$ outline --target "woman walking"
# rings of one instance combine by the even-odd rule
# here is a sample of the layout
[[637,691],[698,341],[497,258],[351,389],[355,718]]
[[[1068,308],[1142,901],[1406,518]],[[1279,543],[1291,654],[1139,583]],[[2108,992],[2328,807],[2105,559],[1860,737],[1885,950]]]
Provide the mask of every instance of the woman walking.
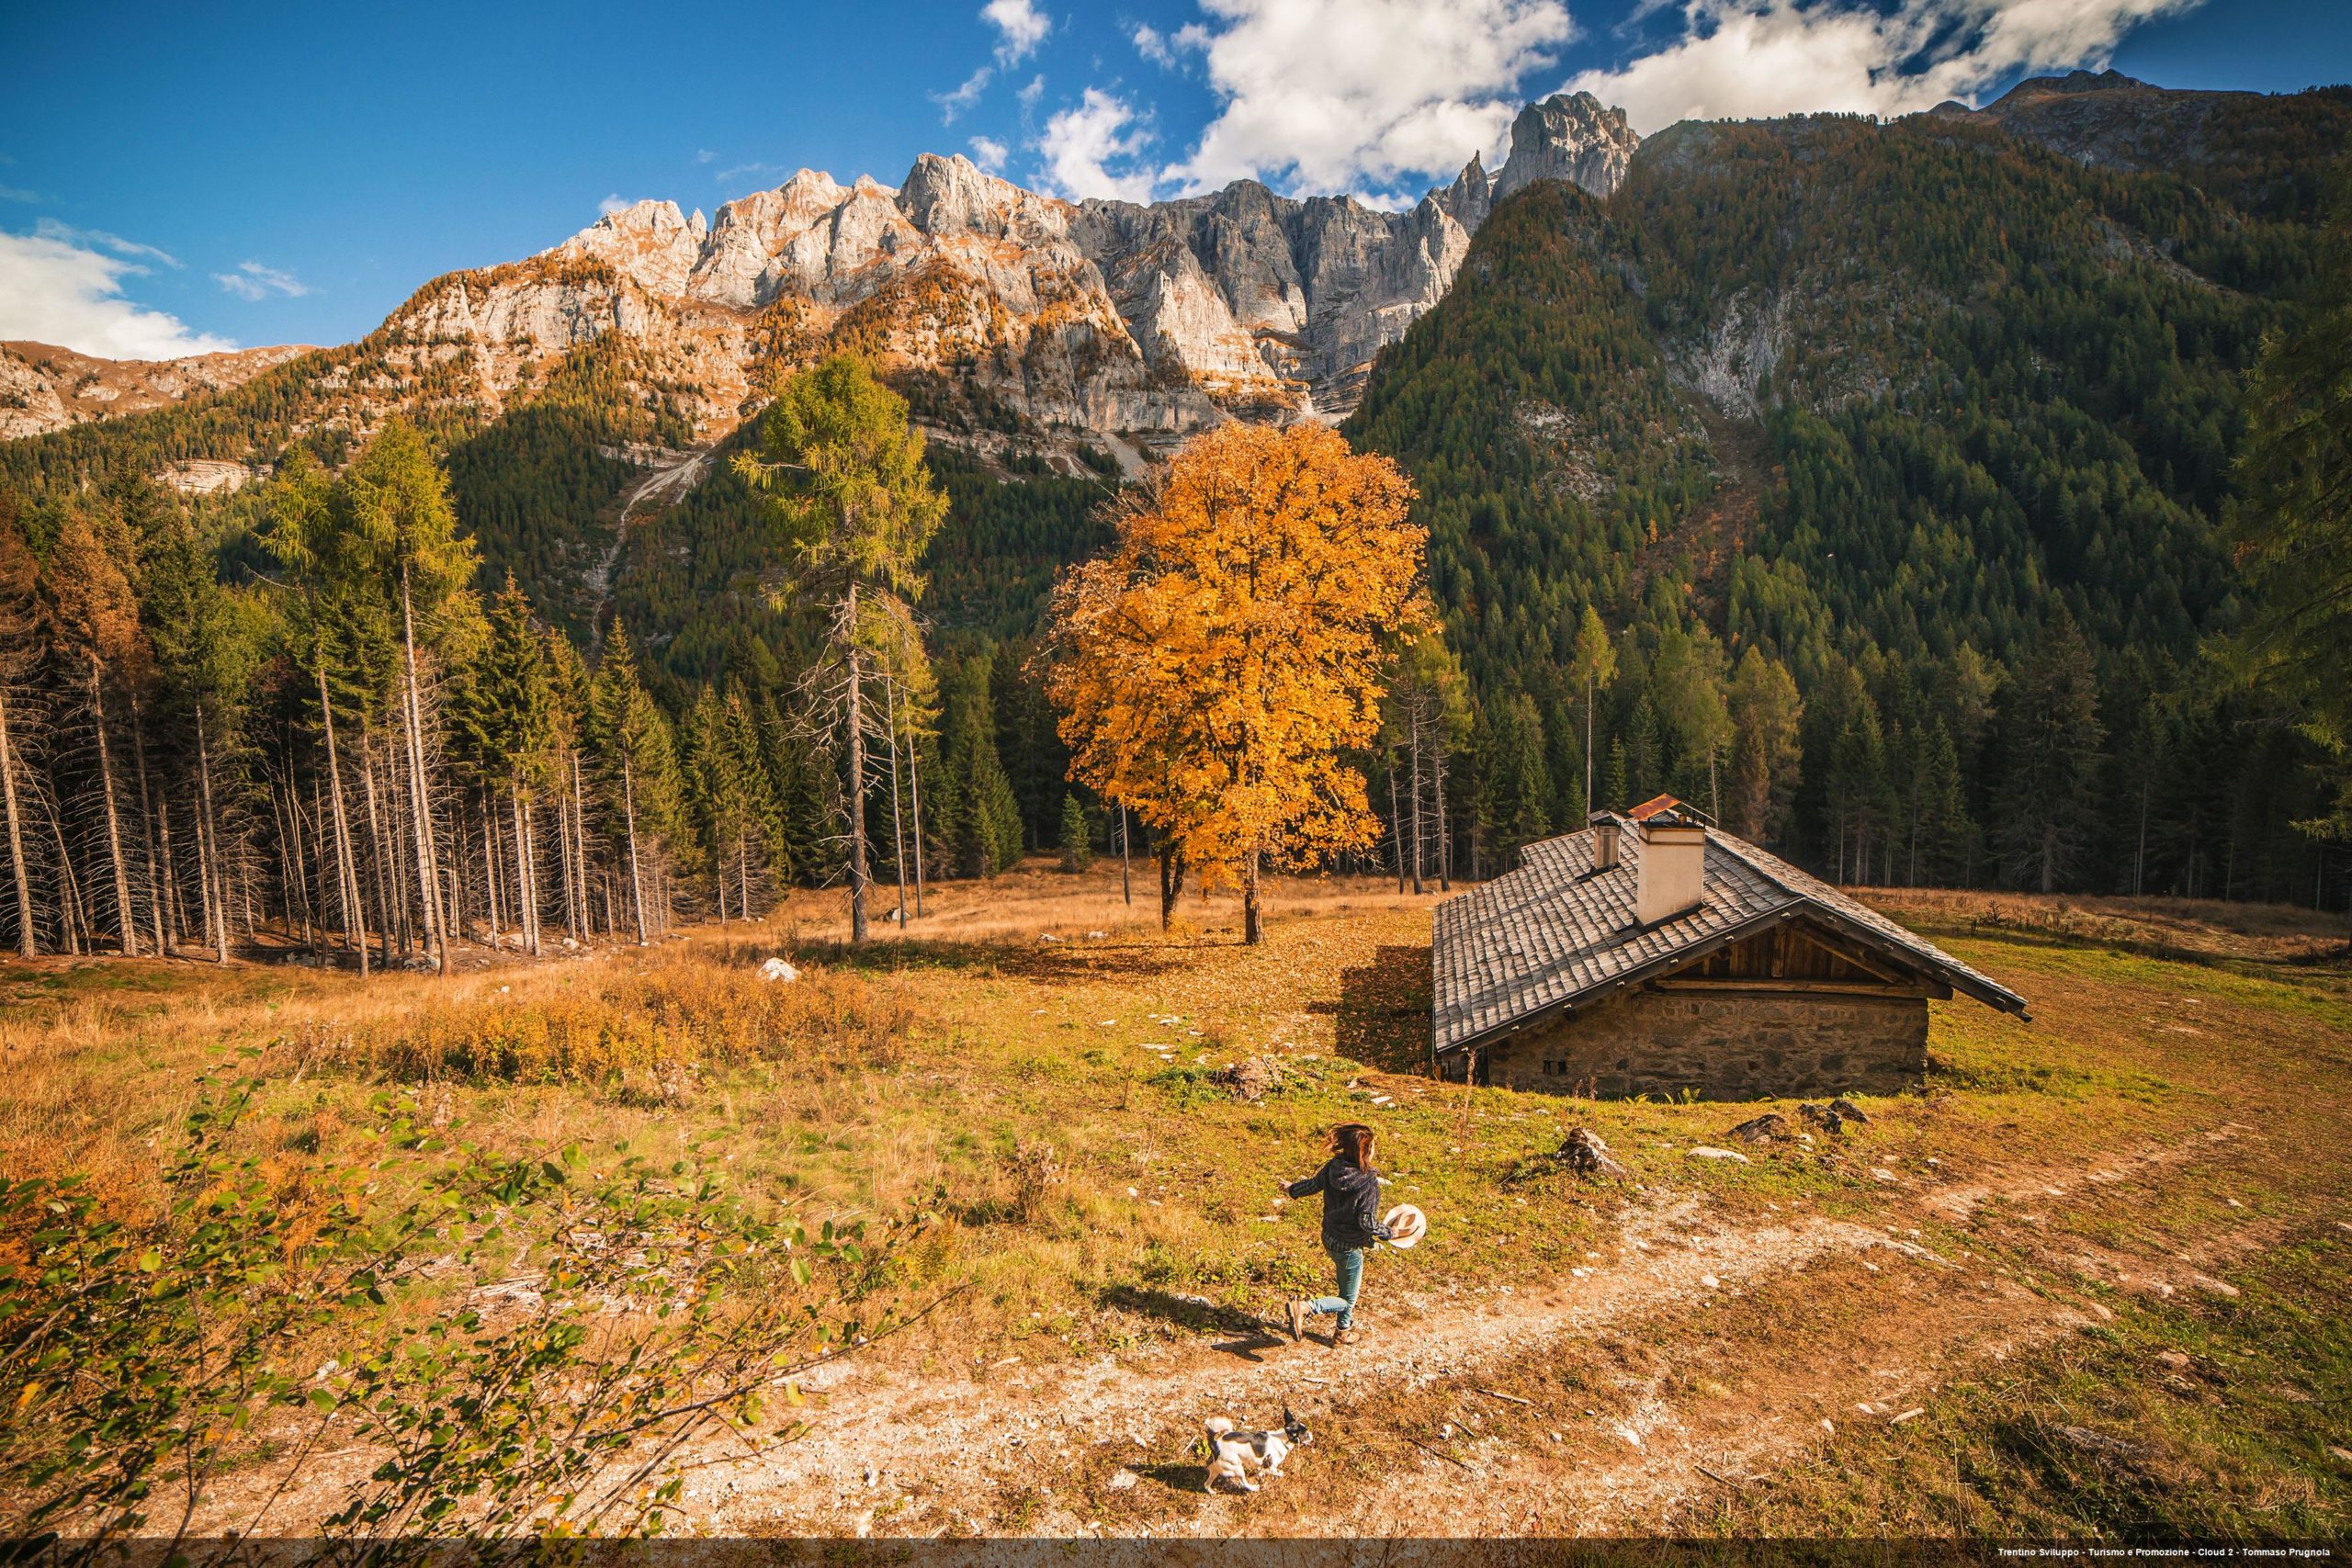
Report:
[[1306,1316],[1318,1313],[1337,1318],[1332,1345],[1345,1345],[1353,1338],[1353,1312],[1361,1287],[1365,1250],[1393,1235],[1380,1220],[1379,1179],[1373,1165],[1375,1133],[1363,1123],[1348,1123],[1336,1128],[1330,1135],[1331,1156],[1316,1174],[1284,1189],[1291,1199],[1323,1193],[1322,1243],[1334,1262],[1337,1294],[1287,1303],[1289,1327],[1295,1342],[1303,1339]]

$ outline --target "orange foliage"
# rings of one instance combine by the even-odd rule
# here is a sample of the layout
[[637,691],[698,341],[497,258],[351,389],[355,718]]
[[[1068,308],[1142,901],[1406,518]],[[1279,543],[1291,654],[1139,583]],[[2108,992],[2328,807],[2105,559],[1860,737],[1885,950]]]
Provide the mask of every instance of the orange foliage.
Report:
[[1363,778],[1340,754],[1375,737],[1386,639],[1406,617],[1421,572],[1425,530],[1407,520],[1412,486],[1385,457],[1354,455],[1336,432],[1307,424],[1279,430],[1232,423],[1186,445],[1154,488],[1119,508],[1114,552],[1068,572],[1057,591],[1048,682],[1073,759],[1071,775],[1136,812],[1214,881],[1238,875],[1252,898],[1261,861],[1304,864],[1375,836]]

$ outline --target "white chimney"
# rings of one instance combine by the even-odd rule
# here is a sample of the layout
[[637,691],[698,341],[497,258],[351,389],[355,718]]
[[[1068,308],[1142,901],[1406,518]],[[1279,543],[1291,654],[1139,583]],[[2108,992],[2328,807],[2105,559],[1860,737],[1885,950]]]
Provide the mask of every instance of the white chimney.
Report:
[[1592,868],[1595,873],[1613,869],[1618,863],[1619,837],[1620,828],[1617,818],[1606,812],[1593,812],[1589,819],[1594,834],[1593,859]]
[[1659,814],[1640,824],[1643,849],[1638,862],[1635,908],[1637,924],[1647,928],[1700,908],[1704,898],[1703,870],[1706,829],[1701,825],[1668,813]]

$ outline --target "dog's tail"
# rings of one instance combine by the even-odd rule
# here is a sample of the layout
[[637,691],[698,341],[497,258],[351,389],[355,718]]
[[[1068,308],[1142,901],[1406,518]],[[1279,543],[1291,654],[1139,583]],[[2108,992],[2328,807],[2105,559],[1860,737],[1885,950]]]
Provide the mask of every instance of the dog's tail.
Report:
[[1220,1416],[1207,1418],[1204,1423],[1205,1431],[1213,1438],[1227,1435],[1235,1430],[1235,1423],[1229,1418]]

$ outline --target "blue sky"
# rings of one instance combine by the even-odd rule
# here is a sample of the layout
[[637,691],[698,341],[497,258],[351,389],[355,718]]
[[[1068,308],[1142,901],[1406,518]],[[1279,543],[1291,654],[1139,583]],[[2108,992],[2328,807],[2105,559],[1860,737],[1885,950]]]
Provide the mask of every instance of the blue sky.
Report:
[[979,0],[852,6],[173,6],[89,3],[10,9],[0,73],[0,338],[36,336],[95,353],[146,356],[282,342],[336,343],[363,334],[429,276],[536,253],[594,220],[601,203],[658,196],[706,209],[808,166],[895,183],[918,152],[961,152],[1026,185],[1067,195],[1168,196],[1254,175],[1283,190],[1408,199],[1500,138],[1517,103],[1566,86],[1589,87],[1650,132],[1678,118],[1756,116],[1828,108],[1902,113],[1951,96],[1984,102],[2025,73],[2104,63],[2167,85],[2287,90],[2352,79],[2352,5],[2344,0]]

